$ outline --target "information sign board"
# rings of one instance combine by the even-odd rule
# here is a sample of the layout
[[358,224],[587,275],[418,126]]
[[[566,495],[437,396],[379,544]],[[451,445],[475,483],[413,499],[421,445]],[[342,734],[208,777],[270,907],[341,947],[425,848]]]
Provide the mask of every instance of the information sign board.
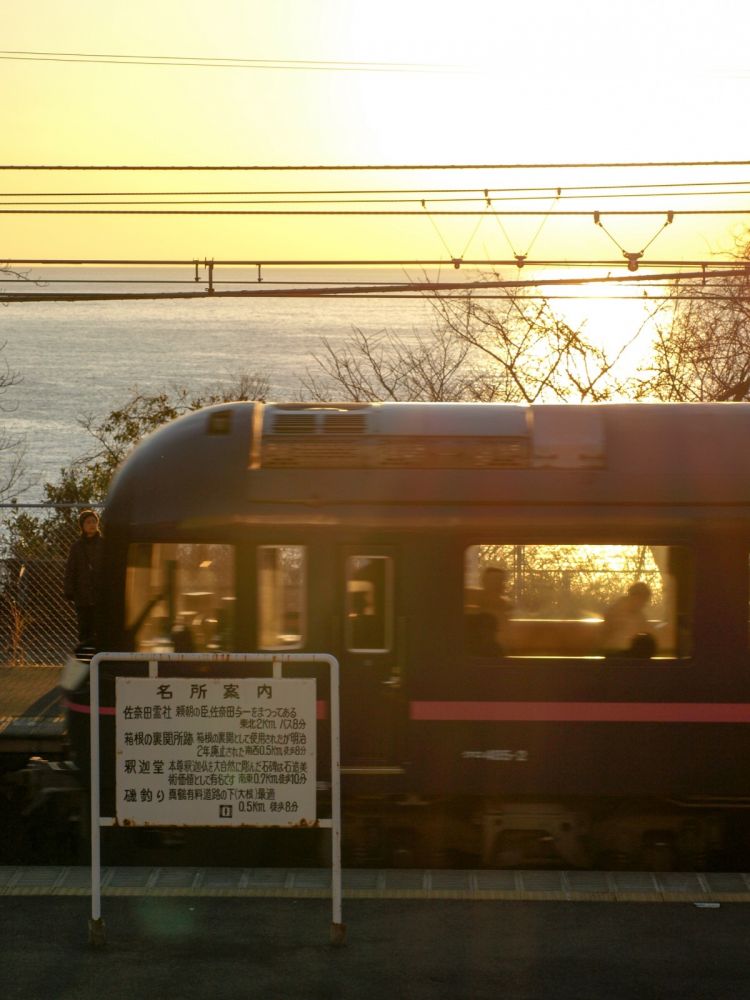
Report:
[[245,678],[116,678],[116,820],[121,825],[196,826],[305,826],[316,822],[316,687],[314,679]]

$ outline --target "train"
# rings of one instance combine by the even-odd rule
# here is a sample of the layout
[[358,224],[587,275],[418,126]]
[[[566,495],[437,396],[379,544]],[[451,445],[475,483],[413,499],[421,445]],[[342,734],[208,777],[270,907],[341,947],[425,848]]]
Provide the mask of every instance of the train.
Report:
[[[750,760],[750,404],[573,404],[237,402],[190,412],[143,439],[115,475],[105,506],[99,648],[111,651],[272,652],[327,653],[340,663],[343,838],[345,863],[424,866],[700,868],[749,844]],[[86,662],[74,660],[64,682],[72,747],[81,770],[88,768],[90,703]],[[112,809],[113,682],[104,673],[101,698],[103,800]],[[612,641],[613,608],[638,634]],[[295,676],[314,676],[325,699],[327,679],[314,664],[300,665]],[[193,669],[206,675],[218,669],[208,664]],[[318,746],[327,744],[323,716]]]

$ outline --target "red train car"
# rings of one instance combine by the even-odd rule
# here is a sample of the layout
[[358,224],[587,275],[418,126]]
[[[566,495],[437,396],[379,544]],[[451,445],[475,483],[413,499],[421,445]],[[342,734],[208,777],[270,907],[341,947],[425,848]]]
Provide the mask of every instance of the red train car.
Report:
[[[115,478],[104,513],[106,585],[102,595],[101,647],[114,650],[327,652],[341,664],[344,833],[350,860],[439,864],[698,865],[740,835],[750,798],[750,646],[748,640],[748,558],[750,544],[750,404],[535,406],[488,404],[236,404],[197,411],[156,432],[135,450]],[[68,681],[71,729],[83,760],[88,732],[86,670]]]

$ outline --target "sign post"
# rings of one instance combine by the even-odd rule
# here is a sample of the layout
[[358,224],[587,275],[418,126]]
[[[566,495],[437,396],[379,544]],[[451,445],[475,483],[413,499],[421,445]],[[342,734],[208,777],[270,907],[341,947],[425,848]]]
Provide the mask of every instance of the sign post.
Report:
[[[91,660],[91,830],[92,912],[89,927],[90,942],[95,946],[105,943],[105,930],[101,915],[100,827],[104,826],[230,826],[329,827],[332,832],[332,944],[342,944],[346,933],[342,920],[339,691],[338,662],[328,654],[175,654],[99,653]],[[116,677],[115,817],[101,817],[99,745],[99,669],[102,662],[141,662],[148,665],[148,677]],[[331,818],[317,818],[316,731],[316,680],[283,677],[283,664],[291,662],[324,662],[330,670],[331,771]],[[161,664],[188,663],[273,663],[272,677],[212,677],[160,676]]]

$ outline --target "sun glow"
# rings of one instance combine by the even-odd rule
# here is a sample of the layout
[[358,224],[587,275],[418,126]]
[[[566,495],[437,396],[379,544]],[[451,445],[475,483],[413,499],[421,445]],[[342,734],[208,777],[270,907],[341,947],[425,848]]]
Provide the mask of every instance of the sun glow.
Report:
[[[440,164],[739,158],[746,154],[740,122],[748,99],[741,26],[750,20],[746,5],[729,2],[737,30],[729,32],[701,17],[697,3],[630,4],[628,15],[600,3],[539,3],[534,12],[494,0],[468,0],[458,8],[445,0],[384,0],[373,7],[336,0],[277,0],[272,4],[224,0],[207,16],[203,0],[132,0],[127,9],[81,0],[68,4],[38,0],[33,10],[17,4],[3,20],[6,52],[39,54],[0,59],[3,91],[16,96],[0,109],[5,164]],[[471,251],[479,259],[528,253],[575,257],[619,253],[589,222],[551,218],[536,241],[539,218],[503,218],[508,241],[493,220],[482,221],[472,240],[476,218],[437,219],[444,241],[425,217],[138,216],[5,216],[4,233],[8,256],[168,255],[233,256],[435,257]],[[319,174],[5,174],[6,190],[214,190],[472,187],[478,190],[548,184],[550,193],[569,184],[603,180],[601,173],[552,170],[527,172]],[[728,221],[708,218],[682,225],[677,253],[703,252],[706,244],[715,246]],[[611,227],[625,250],[638,251],[652,237],[652,220],[627,226],[621,221]],[[139,61],[137,55],[183,57],[184,65]],[[265,68],[229,67],[236,58],[266,60]],[[119,53],[134,56],[126,65],[110,58]],[[665,105],[677,82],[681,99]],[[68,54],[84,52],[98,58],[87,62]],[[607,183],[624,176],[607,172]]]

